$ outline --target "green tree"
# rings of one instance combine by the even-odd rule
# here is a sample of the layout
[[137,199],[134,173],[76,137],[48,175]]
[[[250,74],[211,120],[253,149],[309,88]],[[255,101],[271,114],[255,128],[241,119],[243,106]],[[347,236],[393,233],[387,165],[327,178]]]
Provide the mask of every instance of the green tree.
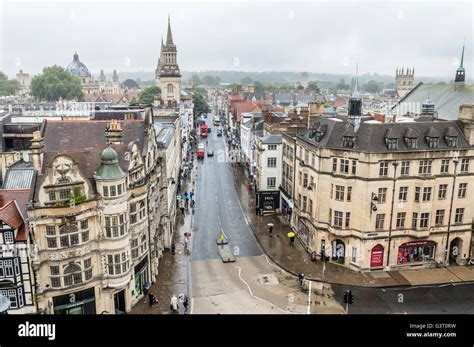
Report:
[[205,75],[202,79],[203,84],[207,85],[208,86],[212,86],[216,85],[216,82],[214,77],[209,75]]
[[370,93],[378,93],[382,90],[383,86],[383,83],[380,83],[374,80],[371,80],[369,81],[363,85],[362,89]]
[[311,80],[308,84],[308,90],[319,92],[319,88],[316,82],[312,81]]
[[80,81],[78,78],[73,76],[63,68],[55,65],[53,66],[44,68],[41,74],[34,76],[31,81],[30,90],[33,97],[38,100],[56,101],[61,98],[67,100],[71,100],[75,99],[80,100],[84,99]]
[[196,74],[195,74],[191,77],[190,81],[192,86],[194,87],[198,85],[201,85],[203,83],[200,77]]
[[254,81],[255,92],[263,92],[265,88],[263,84],[262,83],[258,81]]
[[346,84],[344,79],[342,78],[341,78],[339,83],[336,86],[337,89],[340,90],[349,90],[350,88],[351,87],[347,84]]
[[194,92],[193,94],[194,114],[197,117],[201,116],[201,115],[209,113],[211,111],[209,106],[207,102],[202,94],[198,92]]
[[250,77],[246,76],[247,77],[242,78],[240,81],[242,85],[248,85],[252,83],[252,79]]
[[17,84],[15,80],[8,80],[8,78],[4,73],[0,71],[0,96],[5,96],[14,95],[18,88]]
[[138,103],[143,104],[152,104],[155,96],[161,94],[161,90],[160,87],[154,86],[153,87],[149,87],[144,89],[141,93],[139,99],[138,98]]

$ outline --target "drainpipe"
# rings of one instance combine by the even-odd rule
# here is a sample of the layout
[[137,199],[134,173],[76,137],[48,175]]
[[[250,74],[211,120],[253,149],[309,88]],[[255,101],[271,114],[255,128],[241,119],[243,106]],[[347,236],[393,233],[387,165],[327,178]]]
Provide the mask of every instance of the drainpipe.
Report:
[[395,160],[392,164],[394,168],[393,184],[392,193],[391,210],[390,214],[389,233],[389,239],[387,257],[387,265],[386,263],[387,269],[389,266],[390,259],[391,243],[391,237],[393,221],[393,214],[395,197],[396,181],[396,176],[397,168],[399,163]]
[[456,182],[457,166],[459,161],[456,157],[453,161],[455,165],[453,180],[453,184],[451,197],[449,213],[448,220],[447,236],[445,252],[445,263],[447,267],[449,264],[449,245],[450,235],[451,223],[453,206],[454,198],[455,186]]

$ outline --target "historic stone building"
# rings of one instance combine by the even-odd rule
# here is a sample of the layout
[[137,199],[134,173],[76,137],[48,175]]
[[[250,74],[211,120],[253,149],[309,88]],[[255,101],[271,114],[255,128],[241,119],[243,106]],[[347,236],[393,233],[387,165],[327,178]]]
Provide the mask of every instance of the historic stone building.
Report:
[[34,238],[37,251],[32,261],[36,276],[38,308],[41,312],[59,314],[90,313],[114,313],[127,312],[143,295],[143,289],[153,281],[157,273],[160,254],[158,216],[161,180],[161,171],[152,112],[147,109],[143,120],[115,121],[45,121],[40,132],[35,133],[31,148],[33,164],[38,174],[31,204],[28,209],[30,228]]
[[414,87],[414,68],[404,68],[398,69],[397,67],[395,81],[396,89],[398,96],[398,97],[402,98],[406,96]]
[[161,48],[160,57],[155,71],[156,85],[160,87],[161,91],[161,106],[170,107],[176,107],[180,102],[180,84],[181,76],[179,67],[177,61],[177,51],[176,46],[173,41],[170,22],[170,18],[168,16],[168,24],[166,44],[163,44],[163,39],[161,42]]
[[80,61],[77,53],[74,53],[73,60],[66,68],[67,71],[74,76],[80,79],[82,90],[85,95],[92,94],[121,94],[123,91],[120,85],[118,76],[116,70],[113,71],[113,78],[112,82],[107,81],[102,69],[98,81],[93,78],[86,65]]
[[[296,157],[294,175],[294,195],[295,205],[291,223],[309,250],[319,253],[323,251],[332,261],[339,262],[353,269],[365,271],[416,266],[429,266],[436,262],[464,264],[470,256],[470,249],[474,211],[471,207],[474,202],[474,169],[472,162],[474,151],[474,105],[461,105],[458,121],[421,121],[409,123],[384,123],[361,119],[361,98],[355,92],[349,102],[349,118],[330,118],[320,117],[313,122],[305,135],[296,137]],[[291,187],[285,172],[283,182],[285,190]],[[288,148],[284,149],[285,162],[290,163]],[[291,141],[285,137],[284,144],[291,145]]]

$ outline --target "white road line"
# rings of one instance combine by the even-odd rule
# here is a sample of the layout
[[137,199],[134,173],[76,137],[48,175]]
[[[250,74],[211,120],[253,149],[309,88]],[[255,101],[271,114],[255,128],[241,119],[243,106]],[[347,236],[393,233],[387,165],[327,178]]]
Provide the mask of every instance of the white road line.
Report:
[[309,282],[308,295],[308,301],[307,310],[307,314],[311,314],[311,306],[310,308],[311,302],[311,295],[312,291],[311,289],[312,283],[311,281],[307,281]]
[[192,297],[191,300],[191,305],[189,314],[193,314],[193,307],[194,307],[193,303],[194,299]]
[[238,270],[239,279],[246,285],[248,290],[251,297],[257,299],[273,306],[280,311],[285,313],[296,314],[298,313],[284,310],[278,307],[274,304],[266,300],[256,296],[253,294],[251,289],[247,282],[241,277],[241,267],[239,266],[235,266]]

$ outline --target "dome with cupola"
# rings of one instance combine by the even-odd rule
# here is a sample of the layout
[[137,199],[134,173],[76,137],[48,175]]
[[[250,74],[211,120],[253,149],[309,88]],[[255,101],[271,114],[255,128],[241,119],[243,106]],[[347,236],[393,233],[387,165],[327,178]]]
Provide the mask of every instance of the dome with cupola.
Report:
[[74,76],[79,77],[86,77],[90,76],[89,70],[88,69],[79,59],[77,52],[74,54],[73,61],[67,66],[66,70]]
[[94,176],[95,179],[104,180],[112,180],[122,178],[126,176],[126,175],[123,171],[119,165],[118,160],[118,155],[116,151],[112,147],[108,146],[102,152],[100,156],[101,160],[101,165],[97,171]]

